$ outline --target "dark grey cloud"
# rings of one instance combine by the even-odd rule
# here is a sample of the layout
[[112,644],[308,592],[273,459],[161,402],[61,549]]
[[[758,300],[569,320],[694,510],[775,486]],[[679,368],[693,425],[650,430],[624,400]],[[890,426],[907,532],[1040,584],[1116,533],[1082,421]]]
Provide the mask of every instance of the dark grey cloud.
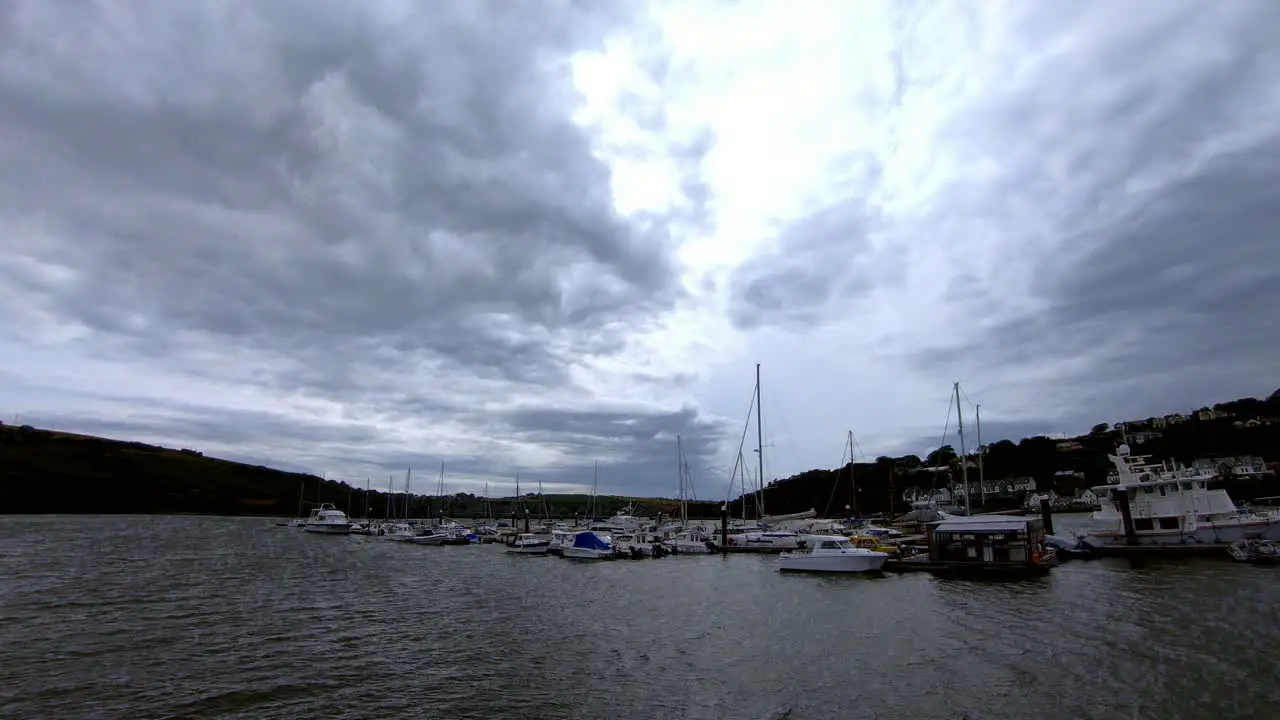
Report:
[[[0,285],[24,304],[0,332],[16,341],[73,332],[77,353],[212,382],[218,380],[360,408],[365,416],[503,427],[479,408],[501,396],[575,390],[570,367],[583,357],[620,353],[628,331],[646,328],[682,298],[673,232],[707,226],[708,190],[698,173],[714,138],[705,132],[666,147],[683,173],[684,198],[670,214],[628,218],[614,211],[609,167],[593,151],[594,138],[570,119],[581,100],[573,87],[568,60],[574,53],[598,49],[609,32],[645,27],[644,11],[628,3],[443,1],[417,5],[282,1],[242,7],[200,2],[157,5],[121,0],[81,8],[34,1],[5,3],[0,49]],[[221,423],[235,423],[253,437],[292,437],[283,419],[168,407],[164,413],[191,436],[229,445],[251,441]],[[366,463],[393,449],[371,442],[354,420],[355,437],[316,437],[342,454],[364,442]],[[660,38],[650,30],[649,67],[661,78],[672,76]],[[119,432],[141,431],[148,420],[116,422]]]
[[[1280,325],[1274,310],[1280,306],[1280,246],[1273,236],[1280,215],[1269,197],[1280,178],[1280,143],[1274,100],[1280,90],[1280,61],[1270,49],[1280,28],[1280,12],[1271,4],[1241,3],[1207,13],[1197,4],[1174,4],[1148,22],[1119,27],[1076,50],[953,126],[957,136],[980,147],[1005,148],[1006,170],[972,207],[989,216],[1031,202],[1059,241],[1040,247],[1027,243],[1028,265],[1012,264],[1029,275],[1029,294],[1021,308],[988,304],[987,318],[975,312],[972,332],[962,328],[945,343],[915,358],[924,370],[967,368],[993,376],[1014,371],[1037,382],[1075,431],[1097,422],[1185,409],[1218,400],[1269,392],[1280,355]],[[956,287],[979,309],[992,291],[974,277]],[[1011,143],[1017,129],[1026,140]]]
[[854,169],[853,176],[832,186],[829,193],[835,198],[827,201],[811,213],[781,223],[776,236],[764,251],[751,257],[736,269],[730,279],[730,314],[736,326],[747,330],[766,325],[811,325],[831,314],[830,302],[835,299],[851,299],[863,296],[882,280],[873,276],[865,255],[871,250],[870,234],[877,228],[878,210],[870,196],[879,180],[882,170],[877,159],[869,154],[859,153],[841,160]]
[[1033,366],[1059,357],[1083,360],[1073,371],[1058,371],[1054,381],[1082,391],[1076,397],[1081,422],[1112,420],[1098,415],[1098,409],[1144,416],[1270,391],[1280,348],[1280,243],[1276,243],[1274,227],[1280,226],[1280,211],[1271,199],[1272,189],[1280,183],[1280,140],[1280,135],[1251,148],[1207,159],[1195,172],[1136,202],[1129,216],[1104,228],[1105,240],[1087,239],[1092,248],[1067,264],[1048,257],[1041,266],[1036,312],[1013,315],[961,347],[949,348],[943,355],[994,368],[1013,365]]

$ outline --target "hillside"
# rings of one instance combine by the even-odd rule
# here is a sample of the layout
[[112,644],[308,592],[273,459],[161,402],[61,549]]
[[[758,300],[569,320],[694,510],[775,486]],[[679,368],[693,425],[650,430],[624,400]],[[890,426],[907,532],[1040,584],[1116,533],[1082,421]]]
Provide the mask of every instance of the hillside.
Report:
[[[186,513],[287,516],[296,515],[301,488],[307,509],[317,502],[330,502],[363,517],[366,497],[362,489],[308,475],[207,457],[193,450],[163,448],[140,443],[0,424],[0,513]],[[771,483],[764,491],[764,510],[776,514],[816,509],[819,513],[843,514],[846,503],[859,514],[903,511],[903,491],[944,486],[959,474],[959,459],[948,445],[923,458],[911,455],[832,469],[814,469]],[[1125,422],[1125,432],[1135,452],[1189,464],[1197,459],[1256,455],[1272,462],[1280,460],[1280,394],[1279,390],[1265,400],[1246,398],[1202,409],[1192,414]],[[1101,423],[1088,434],[1067,440],[1036,437],[991,443],[982,458],[989,487],[1003,480],[1030,478],[1037,489],[1065,493],[1104,482],[1110,466],[1106,456],[1120,443],[1121,431]],[[558,517],[585,516],[591,501],[587,495],[548,495],[540,500],[531,493],[522,498],[497,498],[489,501],[495,518],[510,520],[528,508],[532,517],[545,513]],[[411,517],[484,515],[485,499],[463,492],[440,499],[417,495],[410,510]],[[645,514],[678,512],[676,500],[599,496],[595,516],[604,518],[634,501]],[[1272,478],[1228,487],[1237,501],[1280,493]],[[756,515],[755,497],[750,496],[730,502],[730,515]],[[387,494],[374,490],[367,499],[373,518],[386,515]],[[718,517],[718,502],[691,505],[691,517]],[[850,470],[856,479],[857,499],[851,496]]]
[[[314,476],[208,457],[194,450],[166,448],[139,443],[0,423],[0,513],[192,513],[230,515],[292,516],[297,513],[301,489],[306,510],[319,502],[330,502],[360,518],[367,503],[364,490]],[[541,502],[531,494],[519,501],[511,497],[491,500],[494,516],[508,521],[528,507],[533,518],[545,511],[559,517],[585,516],[591,502],[588,495],[547,495]],[[596,515],[606,516],[635,501],[647,513],[678,511],[678,503],[672,500],[598,496]],[[455,517],[474,517],[484,514],[484,499],[465,493],[445,497],[443,512]],[[409,513],[415,518],[441,514],[440,499],[416,495]],[[386,494],[375,490],[368,494],[367,501],[373,517],[383,517],[389,504]],[[690,511],[713,517],[717,510],[699,505]]]
[[[859,463],[852,468],[852,477],[856,479],[857,499],[851,500],[850,465],[835,469],[815,469],[771,483],[764,491],[764,508],[771,513],[792,513],[812,508],[842,515],[845,503],[861,514],[905,511],[903,496],[908,489],[942,487],[960,476],[959,459],[951,446],[943,446],[923,459],[915,455],[877,458],[874,463]],[[1124,433],[1134,453],[1190,464],[1199,459],[1260,456],[1270,464],[1280,460],[1280,389],[1266,399],[1245,398],[1199,409],[1195,413],[1124,421]],[[982,459],[988,487],[1000,482],[1030,477],[1039,491],[1055,490],[1060,495],[1104,483],[1111,466],[1107,456],[1121,443],[1122,432],[1104,423],[1095,426],[1089,434],[1067,439],[1053,439],[1041,436],[1026,438],[1017,443],[1005,439],[988,445]],[[1280,494],[1280,487],[1272,477],[1253,481],[1231,480],[1226,488],[1237,501]],[[976,494],[976,453],[969,453],[969,479]],[[735,500],[732,512],[736,516],[741,508]],[[753,502],[748,498],[748,514],[753,513]],[[940,473],[931,468],[946,468]]]

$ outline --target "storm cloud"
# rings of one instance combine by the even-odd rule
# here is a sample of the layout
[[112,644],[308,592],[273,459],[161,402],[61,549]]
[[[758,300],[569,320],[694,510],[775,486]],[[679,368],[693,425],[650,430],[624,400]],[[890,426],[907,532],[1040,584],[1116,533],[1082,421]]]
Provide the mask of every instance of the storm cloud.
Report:
[[1008,434],[1072,431],[1274,390],[1280,353],[1278,212],[1268,199],[1280,180],[1280,7],[1270,2],[853,3],[781,5],[765,2],[275,2],[262,4],[101,2],[72,9],[34,0],[0,3],[0,359],[5,415],[353,478],[443,461],[459,487],[526,477],[558,488],[588,486],[598,461],[603,491],[673,494],[677,434],[714,489],[731,470],[755,362],[764,364],[767,475],[830,465],[850,427],[868,454],[929,451],[941,432],[951,381],[962,379],[967,413],[980,401],[988,443]]
[[[469,463],[471,473],[508,475],[521,464],[518,451],[492,458],[485,446],[515,442],[504,406],[525,396],[543,397],[565,414],[582,393],[572,375],[581,356],[608,356],[622,350],[623,330],[655,323],[683,294],[674,257],[681,224],[706,223],[703,217],[625,216],[614,210],[610,167],[596,155],[593,136],[571,119],[582,99],[574,88],[570,58],[599,50],[610,33],[642,27],[646,18],[623,4],[442,2],[425,5],[281,2],[254,6],[106,2],[74,10],[42,2],[12,2],[0,33],[1,285],[15,298],[2,331],[14,345],[6,363],[21,369],[33,346],[72,348],[91,359],[142,371],[124,387],[98,388],[87,367],[74,378],[87,389],[113,391],[116,407],[80,421],[86,429],[187,438],[189,442],[330,468],[431,458]],[[147,368],[198,387],[226,383],[263,398],[288,400],[267,410],[147,397]],[[696,421],[678,406],[631,409],[656,434],[695,430]],[[593,458],[565,448],[571,463],[640,462],[660,450],[635,443]],[[695,172],[711,141],[705,138],[674,153],[691,174],[685,184],[706,201]],[[377,428],[387,420],[423,427],[417,455],[400,448],[405,438]],[[348,416],[319,424],[301,408],[310,403]],[[544,458],[530,468],[564,472],[567,466]]]

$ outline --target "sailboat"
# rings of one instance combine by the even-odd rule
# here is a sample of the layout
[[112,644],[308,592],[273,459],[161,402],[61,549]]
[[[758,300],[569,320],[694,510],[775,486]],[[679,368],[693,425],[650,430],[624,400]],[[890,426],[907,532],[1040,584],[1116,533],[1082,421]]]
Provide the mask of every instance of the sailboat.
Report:
[[305,482],[299,484],[300,485],[297,515],[292,519],[286,522],[275,523],[280,526],[285,526],[293,528],[302,529],[308,520],[302,515],[303,499],[305,492]]
[[684,454],[681,436],[677,435],[677,466],[679,478],[679,522],[674,536],[666,541],[665,545],[675,554],[707,554],[713,551],[714,543],[709,533],[703,528],[690,528],[688,514],[688,502],[694,491],[687,460]]
[[[731,477],[729,490],[726,494],[726,504],[732,491],[734,479],[740,477],[742,490],[739,500],[742,504],[742,525],[746,525],[746,502],[750,493],[754,495],[758,522],[764,516],[764,465],[763,446],[761,365],[756,363],[756,379],[753,397],[757,440],[757,476],[751,486],[753,491],[748,492],[747,470],[742,445],[738,451],[738,459]],[[766,527],[755,531],[740,531],[727,536],[728,550],[751,550],[765,552],[775,552],[797,549],[803,546],[803,540],[799,534],[785,530],[771,530]],[[743,443],[746,436],[744,427]]]

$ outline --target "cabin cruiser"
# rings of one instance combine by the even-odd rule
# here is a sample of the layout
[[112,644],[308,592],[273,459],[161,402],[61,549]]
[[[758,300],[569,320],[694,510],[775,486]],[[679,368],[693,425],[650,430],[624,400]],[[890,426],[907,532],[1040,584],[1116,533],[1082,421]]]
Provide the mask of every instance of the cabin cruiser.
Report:
[[[1151,546],[1195,544],[1220,545],[1255,539],[1280,540],[1280,512],[1245,512],[1238,509],[1225,490],[1206,486],[1218,477],[1214,472],[1148,462],[1149,456],[1131,456],[1128,445],[1121,445],[1111,459],[1115,469],[1108,484],[1091,488],[1099,498],[1101,508],[1091,517],[1109,524],[1110,529],[1087,532],[1081,536],[1081,544],[1098,550],[1131,544]],[[1128,513],[1132,532],[1131,540],[1126,537],[1125,509]]]
[[805,537],[805,544],[812,549],[782,553],[779,557],[779,571],[846,573],[866,573],[879,572],[890,555],[886,553],[855,547],[849,539],[839,535],[813,535]]
[[548,547],[548,553],[556,555],[563,555],[564,548],[572,546],[577,532],[563,529],[552,529]]
[[664,542],[675,554],[707,554],[713,552],[714,542],[710,535],[700,530],[690,530],[678,533]]
[[610,536],[602,536],[592,531],[583,531],[575,534],[572,544],[563,548],[563,557],[574,559],[608,559],[613,557],[613,549]]
[[547,555],[550,542],[547,538],[538,536],[531,533],[520,533],[506,546],[506,552],[514,554]]
[[338,510],[332,503],[324,503],[312,510],[303,527],[303,531],[321,534],[337,534],[348,535],[351,530],[351,523],[345,512]]

